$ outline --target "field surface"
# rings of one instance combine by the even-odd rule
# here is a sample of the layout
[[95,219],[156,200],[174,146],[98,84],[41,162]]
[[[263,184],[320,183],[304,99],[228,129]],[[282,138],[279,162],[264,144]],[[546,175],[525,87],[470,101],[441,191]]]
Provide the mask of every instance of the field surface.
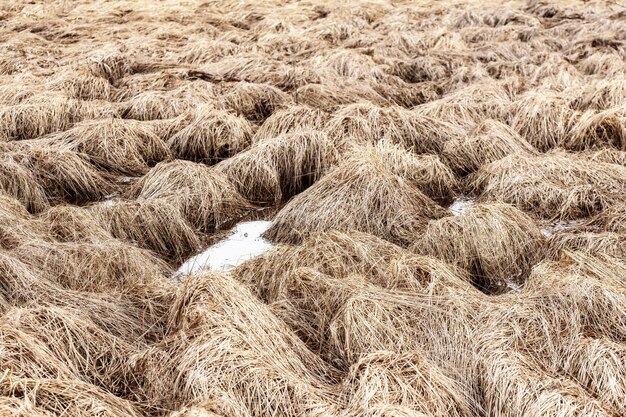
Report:
[[619,1],[179,1],[51,1],[1,1],[0,7],[0,417],[618,417],[626,415],[626,5]]

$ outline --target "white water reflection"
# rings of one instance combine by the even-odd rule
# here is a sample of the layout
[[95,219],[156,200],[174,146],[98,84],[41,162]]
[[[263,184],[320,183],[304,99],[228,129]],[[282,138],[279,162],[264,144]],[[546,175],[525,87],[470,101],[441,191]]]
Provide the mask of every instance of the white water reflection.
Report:
[[269,242],[262,238],[261,234],[270,226],[271,222],[267,221],[251,221],[237,224],[233,230],[231,235],[210,247],[203,252],[187,260],[178,270],[175,275],[176,277],[185,276],[202,270],[221,271],[225,271],[233,268],[245,261],[267,252],[273,246]]
[[459,197],[449,206],[449,210],[455,215],[458,215],[475,204],[475,200],[471,198],[465,197]]

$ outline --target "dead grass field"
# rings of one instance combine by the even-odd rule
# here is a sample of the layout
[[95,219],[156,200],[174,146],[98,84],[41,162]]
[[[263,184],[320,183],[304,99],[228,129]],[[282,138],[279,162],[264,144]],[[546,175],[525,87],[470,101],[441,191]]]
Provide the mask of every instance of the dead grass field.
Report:
[[[0,416],[67,417],[617,417],[626,415],[626,3],[618,1],[325,1],[196,1],[2,1],[0,8]],[[272,248],[230,270],[176,274],[183,262],[223,238],[234,225],[252,218],[272,221],[263,235]]]

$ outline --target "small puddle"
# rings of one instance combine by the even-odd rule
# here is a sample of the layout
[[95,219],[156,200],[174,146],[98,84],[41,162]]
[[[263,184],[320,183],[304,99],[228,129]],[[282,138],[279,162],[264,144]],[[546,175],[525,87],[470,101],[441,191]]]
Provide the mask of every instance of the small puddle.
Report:
[[454,200],[454,201],[448,208],[454,215],[458,215],[475,204],[475,200],[471,198],[467,197],[460,197]]
[[271,249],[272,244],[261,237],[261,234],[268,229],[271,223],[270,221],[250,221],[237,224],[233,229],[231,235],[210,247],[203,252],[187,260],[177,271],[174,275],[175,278],[183,277],[203,270],[220,271],[227,271],[237,266],[247,260],[251,259],[264,253]]

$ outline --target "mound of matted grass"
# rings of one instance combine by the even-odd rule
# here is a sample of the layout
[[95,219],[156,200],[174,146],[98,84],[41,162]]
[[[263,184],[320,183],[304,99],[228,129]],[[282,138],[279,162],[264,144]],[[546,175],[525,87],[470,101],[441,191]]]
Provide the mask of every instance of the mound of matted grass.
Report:
[[511,128],[505,124],[495,120],[487,119],[475,127],[468,136],[449,140],[444,146],[442,153],[445,160],[454,171],[464,175],[475,171],[484,165],[501,159],[510,154],[532,156],[537,154],[537,150]]
[[169,358],[164,367],[155,370],[155,377],[166,378],[174,383],[162,394],[175,397],[174,402],[197,403],[217,398],[224,393],[246,409],[253,416],[263,416],[271,413],[277,416],[310,415],[333,413],[337,406],[331,386],[338,376],[331,366],[323,363],[320,358],[310,352],[298,338],[259,301],[248,291],[228,276],[210,274],[190,277],[181,290],[170,314],[171,337],[161,343]]
[[457,387],[457,383],[448,377],[434,365],[430,363],[423,353],[419,351],[401,354],[383,351],[367,354],[351,367],[348,374],[343,382],[346,395],[349,399],[349,409],[354,408],[363,412],[379,405],[405,406],[414,412],[432,416],[441,415],[463,417],[469,417],[474,415],[471,405],[464,395],[463,391]]
[[307,188],[321,178],[330,167],[336,164],[340,157],[335,145],[324,133],[315,131],[296,131],[273,138],[263,139],[255,143],[248,150],[219,164],[215,167],[216,171],[224,173],[242,195],[252,202],[265,203],[277,202],[297,194]]
[[623,179],[626,175],[624,167],[615,164],[601,163],[573,157],[566,153],[557,151],[538,156],[528,157],[521,155],[510,155],[502,159],[483,166],[470,179],[470,188],[483,200],[495,200],[511,204],[542,217],[557,217],[567,219],[585,217],[599,213],[613,202],[618,201],[626,190]]
[[263,139],[267,139],[277,137],[286,134],[292,133],[298,130],[311,130],[315,131],[323,129],[328,120],[329,115],[323,111],[303,105],[296,104],[276,111],[269,117],[265,121],[255,133],[253,139],[253,143]]
[[344,148],[352,143],[375,143],[383,139],[420,153],[438,153],[448,139],[462,135],[462,129],[441,119],[409,110],[399,106],[379,107],[369,103],[357,103],[344,107],[336,112],[332,117],[325,128],[329,135],[339,146]]
[[292,100],[290,96],[271,85],[240,82],[229,87],[226,93],[220,97],[221,102],[227,108],[253,122],[262,123],[275,112],[292,104]]
[[199,249],[199,238],[177,202],[160,198],[137,201],[116,201],[111,204],[100,204],[91,206],[87,209],[103,228],[116,238],[128,241],[139,246],[153,251],[168,260],[181,261]]
[[78,417],[90,417],[96,415],[111,417],[138,417],[142,415],[133,404],[91,384],[76,380],[64,380],[52,378],[22,378],[5,372],[0,378],[0,411],[8,415],[17,416],[48,417],[54,415],[70,415]]
[[563,97],[548,91],[534,91],[525,94],[513,103],[511,111],[512,116],[511,125],[521,136],[533,146],[543,152],[547,151],[561,144],[570,134],[576,119],[575,111],[571,109]]
[[95,243],[99,241],[103,241],[114,238],[104,227],[102,227],[89,211],[78,206],[66,205],[61,204],[50,208],[39,215],[42,226],[50,237],[60,242],[90,242]]
[[189,121],[182,129],[175,133],[166,142],[175,158],[210,164],[216,163],[240,152],[249,146],[253,131],[253,127],[246,119],[216,108],[212,106],[203,106],[194,108]]
[[129,194],[147,202],[154,200],[167,200],[169,204],[178,204],[183,215],[193,226],[203,231],[211,231],[232,220],[239,218],[251,209],[250,205],[238,192],[233,184],[219,171],[198,163],[176,160],[176,161],[160,163],[131,187]]
[[445,217],[446,211],[409,182],[407,178],[396,174],[384,159],[384,154],[372,152],[365,155],[361,154],[350,157],[332,170],[310,188],[293,198],[277,215],[270,228],[263,235],[272,241],[284,243],[299,243],[313,233],[334,230],[355,230],[369,233],[405,247],[414,241],[417,233],[423,230],[428,220]]
[[626,106],[622,105],[621,107],[614,107],[600,112],[592,111],[588,111],[582,114],[575,125],[571,128],[571,135],[568,135],[562,142],[561,146],[567,149],[577,151],[588,149],[595,149],[608,147],[626,151]]
[[487,291],[523,283],[533,265],[543,258],[545,238],[533,220],[515,207],[509,205],[496,203],[475,205],[457,215],[430,222],[422,237],[416,243],[412,250],[436,257],[464,268],[470,272],[476,285]]
[[145,174],[151,166],[163,160],[170,158],[170,152],[165,144],[148,124],[131,120],[111,118],[84,122],[76,125],[72,128],[54,137],[53,142],[56,146],[73,150],[88,155],[91,161],[97,165],[114,172],[129,175],[138,175]]
[[160,281],[165,279],[171,272],[168,266],[154,255],[148,251],[114,239],[92,243],[52,243],[41,241],[35,241],[23,242],[13,253],[20,259],[35,269],[48,276],[66,288],[77,290],[96,292],[115,290],[123,291],[138,286],[158,286]]
[[370,234],[353,231],[344,232],[332,231],[312,235],[298,246],[286,245],[278,245],[267,253],[244,263],[235,270],[234,274],[237,279],[244,283],[264,301],[269,302],[280,297],[282,291],[286,289],[288,280],[293,279],[290,274],[302,268],[310,268],[314,271],[336,278],[343,278],[356,275],[375,285],[389,289],[401,289],[411,291],[428,292],[431,285],[437,285],[443,282],[453,286],[469,280],[463,272],[434,258],[414,255],[398,246]]

